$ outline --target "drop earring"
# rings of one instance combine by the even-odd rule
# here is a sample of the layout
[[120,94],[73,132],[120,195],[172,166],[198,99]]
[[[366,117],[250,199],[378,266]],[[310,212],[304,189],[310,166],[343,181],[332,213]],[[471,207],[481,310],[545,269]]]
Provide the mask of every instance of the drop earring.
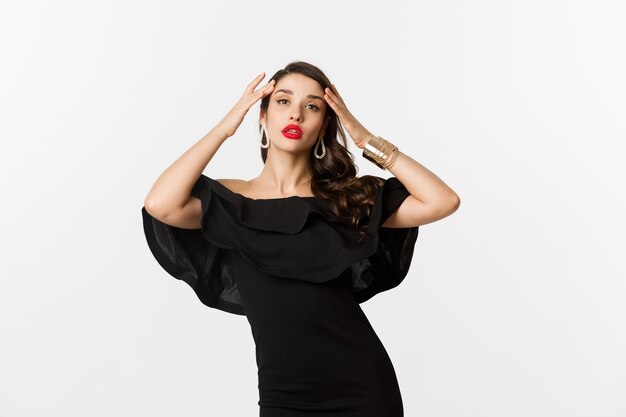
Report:
[[[261,148],[267,149],[268,148],[270,143],[269,140],[269,136],[267,132],[266,128],[264,124],[260,124],[259,126],[259,130],[260,144]],[[263,133],[265,133],[266,141],[265,145],[263,142]]]
[[[315,147],[314,151],[314,155],[317,159],[321,159],[325,157],[326,151],[325,146],[323,141],[323,137],[319,137],[319,139]],[[321,142],[322,151],[321,155],[319,154],[318,153],[318,149]]]

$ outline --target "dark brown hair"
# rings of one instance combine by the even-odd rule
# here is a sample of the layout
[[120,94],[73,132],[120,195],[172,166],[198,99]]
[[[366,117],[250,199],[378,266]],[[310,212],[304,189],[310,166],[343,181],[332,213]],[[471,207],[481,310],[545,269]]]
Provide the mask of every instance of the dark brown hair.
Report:
[[[368,175],[356,177],[358,169],[354,162],[354,156],[347,148],[346,134],[337,115],[331,107],[327,105],[325,118],[329,120],[322,140],[327,151],[323,159],[317,159],[313,153],[316,146],[312,146],[309,155],[309,161],[313,174],[311,189],[315,195],[330,201],[331,210],[348,225],[358,231],[361,237],[365,235],[367,228],[366,220],[371,212],[371,208],[374,203],[377,191],[385,181],[379,177]],[[289,74],[298,73],[317,81],[324,91],[326,87],[331,87],[331,83],[325,74],[317,67],[309,63],[301,61],[296,61],[288,64],[285,68],[278,71],[269,79],[277,82],[283,77]],[[266,113],[268,108],[271,95],[267,95],[261,101],[260,108],[262,112]],[[261,156],[264,164],[267,157],[267,149],[261,147]],[[268,138],[263,138],[264,143],[268,142]]]

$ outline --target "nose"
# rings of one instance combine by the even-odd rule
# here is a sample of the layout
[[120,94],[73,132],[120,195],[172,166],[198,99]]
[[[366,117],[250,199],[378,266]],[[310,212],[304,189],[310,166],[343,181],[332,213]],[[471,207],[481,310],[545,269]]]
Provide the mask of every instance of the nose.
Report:
[[302,121],[301,120],[300,112],[296,112],[294,111],[291,116],[290,119],[298,121]]

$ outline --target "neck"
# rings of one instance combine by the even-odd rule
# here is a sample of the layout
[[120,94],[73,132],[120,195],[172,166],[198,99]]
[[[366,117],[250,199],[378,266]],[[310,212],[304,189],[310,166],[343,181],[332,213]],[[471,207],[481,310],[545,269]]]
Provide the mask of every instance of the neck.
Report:
[[308,154],[303,152],[299,154],[274,149],[268,153],[264,166],[260,174],[255,180],[256,184],[262,187],[275,190],[282,194],[294,194],[301,190],[311,190],[309,183],[312,176],[312,171],[309,165]]

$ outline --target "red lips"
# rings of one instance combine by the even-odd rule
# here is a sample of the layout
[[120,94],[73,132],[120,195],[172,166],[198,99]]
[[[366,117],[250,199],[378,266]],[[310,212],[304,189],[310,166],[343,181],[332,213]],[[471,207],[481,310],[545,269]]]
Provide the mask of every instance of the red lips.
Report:
[[293,138],[301,138],[302,136],[302,131],[300,127],[294,124],[289,124],[283,128],[282,132],[286,137]]

